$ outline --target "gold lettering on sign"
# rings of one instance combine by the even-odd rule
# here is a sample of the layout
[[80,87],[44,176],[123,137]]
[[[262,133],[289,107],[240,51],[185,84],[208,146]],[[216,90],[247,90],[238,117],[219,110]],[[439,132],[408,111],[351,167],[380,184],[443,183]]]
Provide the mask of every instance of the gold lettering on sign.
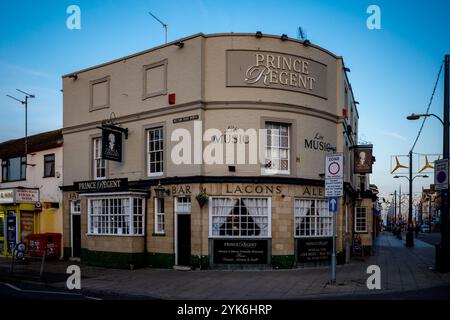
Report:
[[281,194],[282,192],[282,186],[278,185],[275,186],[271,185],[255,185],[251,184],[241,185],[237,185],[233,186],[232,184],[226,184],[224,189],[225,193],[230,194],[254,194],[252,193],[260,194],[264,194],[268,195],[275,194]]

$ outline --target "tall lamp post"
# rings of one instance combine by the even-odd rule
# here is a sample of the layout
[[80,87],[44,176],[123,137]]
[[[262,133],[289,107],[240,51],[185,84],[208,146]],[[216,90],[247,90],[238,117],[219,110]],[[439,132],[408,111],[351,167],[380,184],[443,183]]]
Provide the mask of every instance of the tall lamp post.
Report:
[[[412,152],[411,150],[409,154],[410,160],[409,172],[409,176],[410,177],[397,175],[393,177],[396,178],[404,178],[408,179],[409,183],[409,201],[408,222],[408,227],[406,237],[406,246],[409,247],[413,247],[414,245],[414,233],[412,219],[413,204],[412,203],[412,184],[414,179],[418,177],[427,178],[428,178],[428,175],[417,175],[413,177],[412,174]],[[400,201],[401,203],[401,198]]]
[[[448,228],[449,218],[449,191],[448,188],[441,191],[442,204],[441,207],[441,241],[436,250],[436,266],[439,272],[449,272],[450,268],[449,264],[450,260],[449,253],[449,232]],[[445,55],[444,96],[444,101],[443,120],[434,114],[413,114],[407,117],[408,120],[416,120],[422,117],[427,117],[432,116],[438,118],[443,125],[443,159],[449,159],[449,109],[450,105],[449,100],[449,93],[450,89],[449,84],[449,67],[450,55]]]

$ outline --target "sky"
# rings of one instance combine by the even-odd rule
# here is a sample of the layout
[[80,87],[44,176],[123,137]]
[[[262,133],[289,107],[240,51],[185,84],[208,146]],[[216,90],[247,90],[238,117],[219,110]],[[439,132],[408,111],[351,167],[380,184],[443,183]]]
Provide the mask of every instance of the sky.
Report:
[[[24,109],[21,104],[8,98],[6,94],[22,98],[16,88],[37,95],[29,102],[28,121],[28,133],[33,134],[62,127],[62,75],[153,47],[165,43],[162,26],[147,14],[150,10],[168,25],[168,40],[172,41],[195,33],[250,32],[261,31],[267,34],[286,35],[296,39],[299,25],[305,30],[310,41],[343,57],[347,67],[351,70],[348,74],[358,104],[360,141],[374,144],[375,161],[371,182],[377,185],[382,196],[387,196],[401,185],[403,192],[407,190],[407,179],[394,179],[390,172],[392,155],[407,155],[420,128],[421,121],[407,121],[406,116],[412,113],[425,113],[444,55],[450,53],[450,24],[448,20],[450,0],[410,1],[340,1],[296,0],[256,1],[232,0],[152,1],[114,0],[64,1],[4,1],[0,2],[0,141],[24,136]],[[414,152],[421,154],[440,154],[442,150],[442,125],[433,117],[426,122]],[[71,5],[78,5],[81,11],[81,30],[69,30],[66,25],[67,9]],[[368,6],[373,4],[380,8],[381,29],[369,30],[366,25]],[[443,107],[443,70],[429,113],[435,113],[442,117]],[[433,182],[433,174],[428,178],[415,178],[413,192],[419,192]],[[424,157],[414,154],[414,163],[416,167],[420,158],[422,162]]]

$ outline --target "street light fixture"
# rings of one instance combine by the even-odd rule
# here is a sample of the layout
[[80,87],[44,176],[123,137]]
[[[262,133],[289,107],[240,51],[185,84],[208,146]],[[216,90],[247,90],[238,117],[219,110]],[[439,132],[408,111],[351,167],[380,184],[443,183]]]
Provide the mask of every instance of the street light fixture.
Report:
[[417,120],[422,117],[427,117],[432,116],[436,118],[444,125],[444,123],[442,119],[438,116],[434,114],[415,114],[413,113],[405,118],[407,118],[407,120]]

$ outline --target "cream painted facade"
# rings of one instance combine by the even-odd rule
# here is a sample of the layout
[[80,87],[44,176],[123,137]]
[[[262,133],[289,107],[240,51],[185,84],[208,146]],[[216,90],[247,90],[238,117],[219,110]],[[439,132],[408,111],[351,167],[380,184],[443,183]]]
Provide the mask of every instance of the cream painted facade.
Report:
[[[353,173],[353,147],[357,145],[358,112],[342,58],[314,45],[306,46],[300,41],[290,39],[284,42],[277,36],[266,35],[257,39],[254,34],[198,34],[162,46],[63,76],[64,108],[63,128],[64,142],[64,246],[67,253],[71,252],[71,202],[80,200],[81,224],[81,257],[93,263],[116,265],[114,259],[125,261],[122,265],[144,262],[155,266],[177,264],[178,236],[176,204],[176,195],[191,196],[190,221],[190,264],[214,267],[225,267],[220,263],[214,263],[213,253],[220,237],[212,236],[212,204],[215,198],[235,198],[241,210],[257,198],[265,198],[264,203],[269,203],[270,233],[266,236],[246,239],[265,239],[263,245],[268,258],[261,264],[276,267],[298,265],[294,212],[300,199],[325,200],[323,187],[324,159],[328,146],[344,154],[346,196],[340,200],[338,219],[338,251],[350,253],[354,230],[355,199],[364,197],[363,205],[367,207],[367,230],[362,236],[364,246],[370,247],[372,243],[371,224],[372,195],[368,192],[358,193],[361,178]],[[170,140],[175,129],[184,129],[197,138],[210,129],[218,129],[222,134],[229,128],[264,130],[269,122],[287,127],[289,138],[287,172],[267,175],[265,166],[260,164],[235,164],[235,171],[230,171],[229,164],[174,164],[170,153],[179,142]],[[122,204],[135,201],[132,192],[146,192],[144,232],[136,236],[95,234],[96,217],[90,217],[99,198],[95,193],[76,192],[75,182],[96,180],[94,139],[101,137],[100,125],[106,120],[113,120],[116,125],[128,129],[128,138],[122,141],[122,162],[106,161],[105,179],[128,179],[130,200],[120,200]],[[235,52],[262,60],[264,54],[267,70],[262,62],[257,69],[268,82],[245,85],[239,84],[241,66],[228,65],[229,61],[245,62],[228,58]],[[163,173],[156,175],[149,174],[148,130],[161,127],[163,134]],[[189,192],[169,192],[164,201],[164,217],[165,231],[162,235],[155,232],[155,186],[159,183],[168,190],[177,190],[177,186],[188,186]],[[193,142],[191,159],[199,158],[211,141],[202,141],[201,148],[196,149]],[[203,190],[209,197],[208,203],[202,208],[194,198]],[[257,185],[269,190],[274,188],[281,192],[269,193],[257,192]],[[231,185],[238,185],[237,191],[230,193],[223,189]],[[316,190],[314,194],[304,194],[304,187]],[[176,103],[169,104],[170,94],[176,94]],[[236,240],[249,238],[228,236],[224,239]],[[368,186],[369,179],[367,174],[363,185]],[[115,193],[108,193],[105,197],[115,197]],[[297,91],[303,82],[303,92]]]

